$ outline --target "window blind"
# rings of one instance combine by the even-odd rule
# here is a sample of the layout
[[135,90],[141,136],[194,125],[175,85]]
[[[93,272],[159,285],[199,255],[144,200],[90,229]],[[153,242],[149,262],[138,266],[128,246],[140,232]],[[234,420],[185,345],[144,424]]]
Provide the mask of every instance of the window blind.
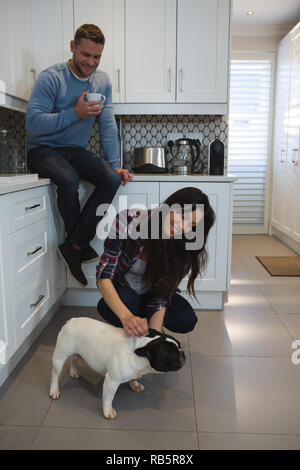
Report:
[[233,206],[233,215],[234,233],[264,233],[266,229],[266,177],[269,148],[270,107],[271,93],[271,60],[231,60],[229,121],[228,156],[228,171],[238,177],[238,181],[234,183]]

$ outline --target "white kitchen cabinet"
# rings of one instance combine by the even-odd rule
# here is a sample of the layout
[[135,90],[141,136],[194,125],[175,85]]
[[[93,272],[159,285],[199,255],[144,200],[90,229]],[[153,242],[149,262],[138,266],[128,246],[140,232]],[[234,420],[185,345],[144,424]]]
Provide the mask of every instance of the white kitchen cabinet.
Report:
[[176,97],[175,81],[176,77],[176,0],[126,0],[126,37],[125,41],[126,47],[126,102],[132,103],[137,102],[174,102]]
[[227,103],[228,99],[229,32],[230,28],[230,0],[182,0],[178,0],[177,53],[177,102],[204,103]]
[[275,116],[274,146],[273,185],[272,208],[271,226],[278,230],[296,242],[300,244],[300,217],[299,213],[300,197],[300,163],[299,159],[300,131],[300,22],[296,27],[287,35],[281,43],[278,52],[277,79]]
[[1,44],[0,53],[0,92],[25,100],[29,99],[33,82],[33,75],[31,71],[31,59],[32,55],[31,44],[32,39],[31,32],[31,0],[0,0],[0,40]]
[[[133,181],[120,188],[115,197],[112,204],[115,208],[115,214],[123,209],[137,207],[141,204],[145,207],[151,208],[163,202],[171,194],[184,187],[193,186],[198,188],[208,195],[211,204],[216,214],[216,222],[209,234],[207,243],[208,261],[205,271],[195,280],[195,289],[198,302],[186,293],[187,279],[183,279],[179,287],[182,291],[182,295],[187,298],[194,308],[203,309],[221,309],[223,304],[223,293],[229,290],[230,282],[232,230],[232,188],[235,177],[211,177],[162,175],[158,176],[150,175],[135,175]],[[96,286],[96,262],[81,265],[89,284],[85,288],[80,287],[68,275],[68,288],[63,297],[62,303],[66,305],[95,306],[100,298],[100,294]],[[106,223],[105,231],[101,232],[101,240],[96,236],[91,244],[101,256],[103,250],[103,244],[109,230],[110,223]],[[85,183],[81,185],[80,194],[81,206],[85,202],[93,188]],[[122,200],[125,195],[127,199]],[[114,217],[110,221],[111,225]]]
[[6,364],[24,341],[30,342],[30,336],[33,331],[40,323],[65,289],[66,285],[65,267],[59,258],[56,252],[57,243],[61,242],[63,236],[62,223],[53,209],[54,203],[53,199],[52,186],[48,185],[0,195],[0,210],[1,214],[0,233],[0,290],[1,294],[0,313],[0,364]]
[[105,45],[99,66],[99,69],[105,71],[110,77],[112,83],[113,101],[117,103],[124,101],[124,82],[125,76],[124,53],[124,0],[74,0],[74,33],[79,26],[86,23],[90,23],[95,24],[100,27],[105,37]]
[[272,223],[278,227],[284,226],[284,199],[286,190],[285,186],[286,176],[287,142],[288,121],[289,99],[290,70],[289,51],[289,35],[281,43],[278,50],[277,63],[277,75],[275,115],[274,132],[274,145],[273,168],[273,184],[272,219]]
[[151,103],[155,102],[200,103],[228,103],[228,73],[230,30],[230,0],[212,0],[208,2],[204,0],[157,0],[153,1],[143,0],[126,0],[125,22],[126,40],[126,103],[137,102]]
[[72,0],[44,0],[31,0],[32,34],[32,72],[35,77],[43,70],[55,64],[66,61],[71,57],[70,46],[70,42],[73,37],[73,4]]

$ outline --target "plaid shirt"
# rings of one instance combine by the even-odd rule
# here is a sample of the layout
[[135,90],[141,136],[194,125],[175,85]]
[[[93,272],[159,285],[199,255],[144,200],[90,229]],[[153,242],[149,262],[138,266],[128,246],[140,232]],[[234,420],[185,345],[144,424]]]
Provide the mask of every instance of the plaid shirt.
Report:
[[[125,278],[125,275],[137,260],[139,254],[143,252],[143,247],[140,239],[134,239],[130,238],[130,225],[142,211],[132,210],[134,211],[122,210],[115,218],[110,230],[109,234],[104,243],[104,251],[100,259],[96,269],[96,282],[105,278],[111,279],[113,283],[125,286],[129,285]],[[145,311],[146,316],[150,316],[163,307],[170,306],[172,294],[170,296],[159,294],[150,294],[146,302]]]

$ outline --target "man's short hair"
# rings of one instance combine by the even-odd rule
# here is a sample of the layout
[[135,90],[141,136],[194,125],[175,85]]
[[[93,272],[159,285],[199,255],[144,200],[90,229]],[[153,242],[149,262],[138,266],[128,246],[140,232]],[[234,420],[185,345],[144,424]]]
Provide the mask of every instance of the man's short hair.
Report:
[[80,44],[80,40],[83,38],[91,40],[96,43],[99,44],[105,44],[105,38],[103,33],[99,27],[93,24],[83,24],[77,29],[75,33],[74,40],[75,45],[76,45]]

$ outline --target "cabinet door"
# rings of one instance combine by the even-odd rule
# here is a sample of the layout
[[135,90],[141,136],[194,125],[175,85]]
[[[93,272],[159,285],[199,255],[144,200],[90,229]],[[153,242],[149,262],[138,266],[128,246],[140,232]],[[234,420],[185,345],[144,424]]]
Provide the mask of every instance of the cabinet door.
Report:
[[73,37],[73,7],[72,0],[51,0],[51,3],[47,0],[31,0],[32,14],[32,67],[35,75],[53,64],[60,63],[66,61],[71,57],[70,46],[70,42]]
[[[100,256],[103,252],[104,241],[108,234],[109,230],[109,221],[110,225],[114,219],[114,216],[120,211],[129,208],[149,208],[153,207],[159,203],[159,183],[153,182],[128,182],[125,186],[121,186],[118,191],[112,202],[112,207],[111,216],[108,223],[103,224],[103,227],[97,226],[97,233],[91,244]],[[82,264],[82,269],[88,281],[87,288],[96,288],[95,279],[97,262],[94,263]],[[93,189],[93,186],[86,182],[82,182],[80,186],[80,202],[82,208]],[[68,274],[68,278],[67,287],[79,287]]]
[[181,102],[228,103],[228,74],[229,52],[229,34],[230,0],[178,0],[177,64],[177,101]]
[[287,145],[288,116],[289,106],[290,72],[289,47],[289,35],[281,43],[278,50],[277,63],[276,111],[275,115],[274,136],[274,153],[273,176],[273,189],[272,212],[272,225],[278,228],[282,228],[284,224],[284,217],[285,195],[288,190],[285,185],[286,177]]
[[0,55],[0,91],[21,99],[28,100],[30,95],[33,78],[31,71],[32,56],[31,55],[31,7],[30,0],[0,0],[0,40],[1,44]]
[[300,180],[299,141],[300,137],[299,133],[300,127],[300,22],[297,27],[291,32],[290,43],[290,53],[291,69],[290,90],[288,132],[287,168],[287,179],[285,187],[287,194],[285,210],[285,227],[291,232],[292,236],[296,241],[300,242],[300,217],[299,213],[300,195]]
[[81,25],[87,23],[96,24],[102,31],[105,37],[105,45],[100,63],[99,68],[109,74],[112,83],[113,93],[113,102],[124,102],[124,0],[74,0],[74,32]]
[[[206,248],[208,255],[208,260],[206,268],[202,274],[197,277],[195,281],[195,291],[225,291],[227,284],[228,251],[229,243],[231,244],[231,240],[229,240],[229,224],[230,216],[229,212],[230,208],[230,185],[222,183],[192,183],[191,186],[198,188],[208,196],[210,203],[216,215],[216,221],[214,225],[211,229],[208,236]],[[162,182],[160,185],[160,203],[164,202],[167,197],[176,191],[187,186],[187,183],[166,183]],[[187,282],[187,278],[184,278],[178,287],[186,291]]]
[[176,33],[176,0],[126,0],[125,26],[126,36],[126,102],[171,102],[175,100]]

